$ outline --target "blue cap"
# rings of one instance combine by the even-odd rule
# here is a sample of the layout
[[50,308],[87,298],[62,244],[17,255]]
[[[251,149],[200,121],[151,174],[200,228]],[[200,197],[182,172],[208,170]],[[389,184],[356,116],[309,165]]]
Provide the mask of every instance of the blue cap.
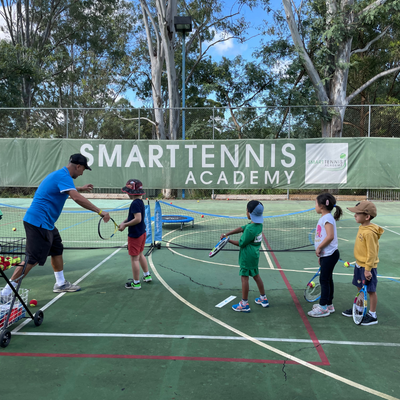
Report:
[[251,220],[255,223],[263,223],[263,214],[264,208],[262,204],[258,204],[250,214],[250,216]]

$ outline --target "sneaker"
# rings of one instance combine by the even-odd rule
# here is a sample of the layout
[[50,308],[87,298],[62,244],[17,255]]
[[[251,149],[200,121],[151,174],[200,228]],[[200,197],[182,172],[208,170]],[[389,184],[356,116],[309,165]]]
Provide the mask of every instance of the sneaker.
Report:
[[151,275],[146,275],[148,276],[143,276],[143,281],[147,283],[150,283],[152,280]]
[[352,312],[353,311],[352,308],[349,309],[342,312],[342,315],[348,317],[352,317],[353,313],[352,315]]
[[243,301],[241,301],[237,304],[232,306],[232,308],[234,311],[247,312],[247,313],[251,311],[251,310],[248,303],[245,304]]
[[328,309],[324,309],[318,304],[317,304],[313,306],[312,310],[308,312],[308,314],[309,316],[318,318],[319,317],[326,317],[330,315],[330,311],[329,313]]
[[134,279],[129,279],[127,283],[126,281],[125,288],[128,289],[133,289],[137,290],[141,289],[141,284],[140,282],[135,284],[133,280]]
[[261,299],[263,298],[259,297],[255,299],[255,303],[258,304],[262,305],[262,307],[267,308],[265,307],[269,307],[269,303],[267,298]]
[[363,318],[361,325],[366,326],[377,324],[378,322],[377,318],[375,318],[368,312]]
[[327,308],[330,313],[334,313],[335,312],[335,308],[334,308],[333,304],[329,305],[328,304]]
[[59,285],[55,284],[53,288],[53,292],[57,293],[66,292],[73,292],[80,291],[81,289],[79,286],[71,284],[70,282],[66,281],[65,281],[63,285]]

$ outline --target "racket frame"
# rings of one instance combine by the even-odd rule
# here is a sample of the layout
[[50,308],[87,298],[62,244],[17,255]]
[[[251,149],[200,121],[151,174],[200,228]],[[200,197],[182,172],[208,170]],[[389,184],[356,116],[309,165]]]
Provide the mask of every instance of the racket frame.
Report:
[[99,237],[103,240],[108,240],[112,238],[115,234],[117,232],[118,232],[119,225],[117,225],[113,218],[110,217],[110,219],[107,223],[113,223],[114,225],[114,231],[112,235],[108,237],[103,237],[101,233],[101,227],[103,223],[106,223],[103,220],[103,217],[101,217],[98,224],[98,233]]
[[[352,310],[352,314],[353,320],[356,325],[360,325],[363,319],[367,312],[368,303],[367,294],[367,288],[366,290],[367,285],[367,281],[363,281],[363,285],[362,287],[357,294],[354,301]],[[363,304],[363,311],[361,316],[360,312],[357,309],[357,303],[358,297],[362,292],[364,297]]]
[[209,254],[209,256],[210,258],[215,256],[228,242],[230,238],[229,236],[227,237],[225,237],[219,241],[216,245],[211,251]]
[[[320,284],[318,278],[318,284],[317,282],[313,288],[310,282],[314,282],[316,277],[320,276],[321,267],[320,266],[317,272],[310,280],[307,284],[305,289],[304,292],[304,297],[307,302],[314,302],[320,299],[321,295],[321,289]],[[315,297],[310,297],[309,294],[314,292],[319,289],[319,294]]]

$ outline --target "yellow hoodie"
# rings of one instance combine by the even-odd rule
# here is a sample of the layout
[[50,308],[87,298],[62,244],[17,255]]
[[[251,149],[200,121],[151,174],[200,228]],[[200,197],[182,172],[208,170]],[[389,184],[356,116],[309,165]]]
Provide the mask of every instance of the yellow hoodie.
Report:
[[381,227],[371,223],[370,225],[364,226],[360,225],[357,235],[354,248],[354,254],[356,261],[358,265],[365,268],[365,270],[371,271],[372,268],[376,268],[379,261],[378,255],[379,251],[379,245],[378,241],[384,231]]

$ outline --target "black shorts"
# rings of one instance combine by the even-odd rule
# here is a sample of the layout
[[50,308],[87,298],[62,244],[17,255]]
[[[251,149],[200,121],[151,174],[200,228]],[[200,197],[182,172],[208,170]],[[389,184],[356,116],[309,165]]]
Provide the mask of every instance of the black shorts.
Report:
[[48,256],[57,256],[63,254],[63,246],[61,237],[57,229],[49,230],[39,227],[33,225],[24,221],[24,226],[27,240],[26,243],[26,254],[29,258],[28,263],[31,264],[39,263],[39,265],[44,265]]

